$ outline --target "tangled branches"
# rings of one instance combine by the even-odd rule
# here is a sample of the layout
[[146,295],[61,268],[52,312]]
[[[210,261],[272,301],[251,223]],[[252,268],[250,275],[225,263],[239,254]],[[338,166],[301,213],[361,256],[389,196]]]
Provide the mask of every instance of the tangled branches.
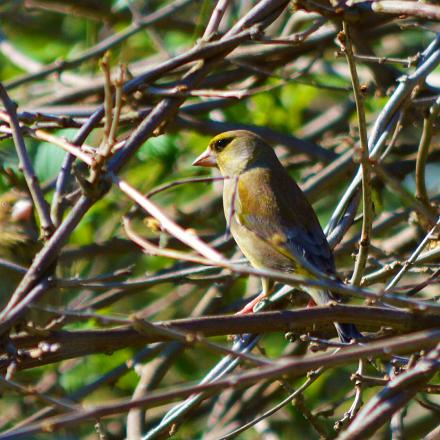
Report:
[[[31,0],[0,7],[3,25],[0,48],[6,67],[2,68],[0,123],[0,272],[2,277],[0,317],[2,388],[9,403],[1,403],[2,439],[29,438],[43,432],[56,439],[62,429],[84,438],[96,429],[101,438],[160,438],[177,432],[184,438],[232,438],[249,429],[282,437],[360,439],[390,429],[393,437],[435,435],[439,387],[434,378],[439,366],[440,329],[438,296],[439,254],[439,157],[438,137],[440,38],[434,31],[440,14],[438,5],[408,1],[326,2],[277,0],[198,2],[183,0],[149,3],[150,8],[121,2],[41,1]],[[295,174],[320,216],[329,220],[325,231],[335,254],[342,285],[329,278],[305,280],[282,272],[252,268],[244,264],[225,228],[218,190],[219,176],[199,176],[188,166],[206,144],[207,136],[238,128],[253,130],[274,146],[285,167]],[[354,304],[307,308],[301,291],[283,285],[319,285],[337,293]],[[267,277],[279,282],[279,289],[250,316],[232,315],[244,304],[240,297],[258,294],[254,278]],[[356,322],[366,337],[347,346],[332,339],[334,322]],[[31,40],[37,37],[57,53],[49,56]],[[88,25],[96,43],[83,31]]]

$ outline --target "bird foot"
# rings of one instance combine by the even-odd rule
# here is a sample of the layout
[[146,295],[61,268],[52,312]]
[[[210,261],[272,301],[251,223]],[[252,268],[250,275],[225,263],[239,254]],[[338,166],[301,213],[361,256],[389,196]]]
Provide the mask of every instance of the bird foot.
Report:
[[259,303],[263,300],[267,298],[267,296],[265,293],[261,293],[261,294],[247,304],[239,311],[234,314],[239,315],[240,315],[252,313],[254,312],[254,309],[257,305]]
[[315,307],[317,306],[316,302],[312,299],[310,299],[309,302],[308,302],[306,307],[309,308]]

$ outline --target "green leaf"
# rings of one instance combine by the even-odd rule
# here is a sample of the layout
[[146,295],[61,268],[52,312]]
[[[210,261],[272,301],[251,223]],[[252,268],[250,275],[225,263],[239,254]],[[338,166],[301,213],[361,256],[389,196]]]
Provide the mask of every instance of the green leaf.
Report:
[[165,168],[169,170],[174,166],[177,160],[179,151],[177,144],[177,137],[173,135],[162,135],[162,136],[151,138],[142,146],[138,153],[138,158],[143,161],[153,160],[160,161]]
[[45,142],[40,144],[39,144],[35,158],[34,166],[37,177],[42,181],[46,181],[56,177],[60,170],[60,168],[66,154],[62,149],[51,144]]

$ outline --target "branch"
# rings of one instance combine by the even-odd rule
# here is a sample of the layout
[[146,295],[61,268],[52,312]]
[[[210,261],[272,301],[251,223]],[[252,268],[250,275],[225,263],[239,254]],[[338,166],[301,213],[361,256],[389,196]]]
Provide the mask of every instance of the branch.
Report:
[[[385,326],[404,332],[426,328],[434,328],[440,325],[439,317],[435,315],[408,312],[395,309],[358,306],[335,305],[331,307],[318,307],[288,311],[268,312],[245,315],[226,315],[191,318],[155,323],[158,328],[171,328],[190,335],[216,336],[234,334],[277,332],[287,332],[302,333],[318,329],[331,329],[333,322],[356,322],[361,328],[376,329]],[[132,326],[130,320],[103,316],[106,321],[125,325],[125,327],[103,330],[86,330],[54,332],[43,339],[45,343],[59,347],[56,352],[43,353],[38,357],[29,356],[43,338],[36,336],[14,336],[12,340],[17,349],[29,349],[29,355],[23,356],[17,368],[27,368],[99,352],[109,353],[127,346],[135,346],[170,340],[169,336],[151,331],[150,334],[141,333]],[[6,367],[9,361],[3,360],[0,364],[1,369]]]
[[114,414],[122,413],[133,408],[141,406],[145,408],[149,408],[167,403],[180,398],[207,391],[213,392],[231,388],[238,389],[262,381],[281,378],[286,376],[292,378],[299,377],[308,371],[316,369],[322,366],[326,369],[372,356],[387,357],[390,353],[399,354],[407,353],[413,350],[433,347],[440,342],[440,330],[430,330],[393,338],[370,344],[366,347],[358,347],[348,348],[332,356],[326,354],[314,356],[310,358],[295,358],[281,362],[276,366],[262,367],[226,377],[217,381],[194,385],[174,386],[170,389],[150,393],[146,396],[135,400],[122,400],[57,417],[53,417],[14,431],[9,434],[0,435],[0,440],[15,440],[21,438],[27,438],[38,433],[49,431],[53,432],[66,427],[78,425],[79,422],[90,420],[91,421]]
[[386,423],[395,412],[404,407],[415,394],[422,390],[428,381],[437,373],[439,368],[440,346],[438,346],[409,370],[397,376],[392,380],[388,382],[388,385],[369,401],[359,413],[348,429],[339,436],[337,440],[359,440],[368,438],[385,423]]
[[345,51],[350,70],[353,86],[353,90],[356,104],[359,130],[360,140],[361,165],[362,177],[362,192],[363,212],[361,237],[359,243],[359,249],[355,264],[354,270],[350,282],[355,285],[359,285],[366,265],[370,243],[373,217],[373,209],[371,195],[371,172],[369,160],[369,156],[365,110],[363,93],[357,72],[356,65],[354,59],[349,25],[344,20],[343,25],[343,33],[339,37]]
[[50,216],[48,205],[44,198],[44,196],[27,152],[25,143],[22,134],[16,111],[16,107],[9,97],[3,85],[0,82],[0,98],[6,110],[7,115],[6,117],[11,127],[12,133],[20,164],[23,169],[23,173],[41,222],[42,234],[45,239],[50,236],[54,229]]
[[378,13],[396,15],[400,17],[403,16],[411,16],[429,20],[440,21],[440,7],[434,4],[422,3],[415,1],[394,1],[381,0],[369,2],[373,11]]
[[192,2],[192,0],[175,0],[175,1],[152,13],[133,24],[126,29],[102,41],[95,46],[85,51],[72,59],[53,63],[30,75],[26,75],[18,78],[5,84],[8,90],[24,84],[28,82],[43,78],[53,73],[60,73],[66,70],[72,69],[91,59],[100,57],[108,50],[120,44],[130,37],[143,30],[145,27],[153,25],[159,21],[175,13],[179,10]]

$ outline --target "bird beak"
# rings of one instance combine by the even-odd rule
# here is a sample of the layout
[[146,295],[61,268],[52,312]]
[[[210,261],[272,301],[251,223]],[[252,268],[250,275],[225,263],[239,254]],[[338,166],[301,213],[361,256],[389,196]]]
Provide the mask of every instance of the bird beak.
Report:
[[214,154],[213,153],[210,148],[207,148],[201,155],[197,157],[195,161],[191,164],[194,166],[212,167],[216,167],[217,165],[216,159]]

